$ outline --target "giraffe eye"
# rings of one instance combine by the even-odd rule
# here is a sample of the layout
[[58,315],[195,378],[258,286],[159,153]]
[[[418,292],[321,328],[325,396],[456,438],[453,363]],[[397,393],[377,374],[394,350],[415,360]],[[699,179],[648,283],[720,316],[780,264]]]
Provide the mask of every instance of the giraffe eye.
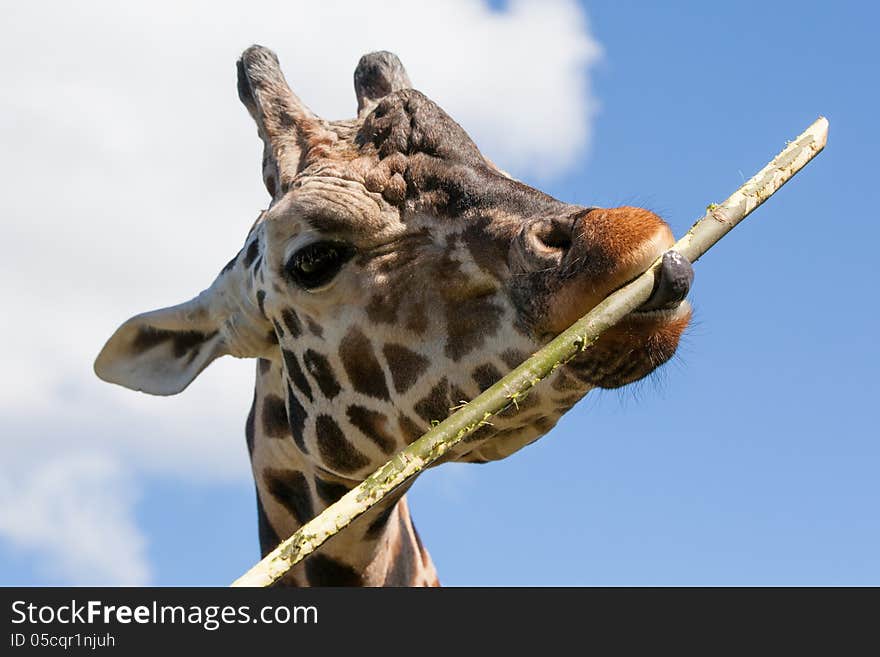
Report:
[[310,244],[297,251],[290,259],[287,264],[286,269],[295,282],[306,289],[313,289],[324,285],[330,282],[344,265],[354,254],[354,249],[349,245],[340,242],[322,241]]

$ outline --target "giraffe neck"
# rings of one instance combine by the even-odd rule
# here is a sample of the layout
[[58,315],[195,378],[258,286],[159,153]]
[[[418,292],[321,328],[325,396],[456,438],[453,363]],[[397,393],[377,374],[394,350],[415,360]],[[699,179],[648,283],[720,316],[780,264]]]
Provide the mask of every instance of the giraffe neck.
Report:
[[[256,486],[260,545],[264,556],[281,542],[359,483],[354,480],[342,479],[320,468],[299,450],[291,432],[283,402],[285,396],[279,364],[261,358],[258,362],[254,400],[246,425],[247,442]],[[438,586],[436,571],[429,555],[421,543],[410,515],[406,498],[403,490],[387,503],[373,508],[321,547],[319,551],[291,570],[279,584],[290,586]]]

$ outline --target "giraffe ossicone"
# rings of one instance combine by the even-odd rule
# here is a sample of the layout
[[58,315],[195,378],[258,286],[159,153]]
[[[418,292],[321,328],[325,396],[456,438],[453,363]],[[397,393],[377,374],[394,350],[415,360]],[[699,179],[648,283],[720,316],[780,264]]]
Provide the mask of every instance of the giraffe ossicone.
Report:
[[[632,279],[674,242],[668,225],[645,209],[582,207],[563,203],[508,176],[486,159],[461,127],[421,92],[414,90],[398,57],[384,51],[363,56],[355,72],[358,118],[331,122],[316,115],[291,91],[271,50],[253,45],[238,60],[238,91],[264,144],[262,176],[272,200],[248,232],[244,245],[206,290],[186,303],[132,317],[111,336],[95,362],[95,371],[104,380],[155,395],[178,394],[215,359],[224,355],[257,359],[254,402],[245,425],[256,486],[260,540],[264,554],[458,406],[476,396],[615,289]],[[484,462],[504,458],[545,434],[591,387],[617,388],[642,378],[671,358],[691,315],[685,296],[691,278],[673,269],[646,306],[606,332],[595,346],[559,369],[537,390],[473,434],[445,460]],[[416,533],[403,490],[392,501],[370,511],[294,569],[283,580],[289,585],[435,585],[438,575]]]

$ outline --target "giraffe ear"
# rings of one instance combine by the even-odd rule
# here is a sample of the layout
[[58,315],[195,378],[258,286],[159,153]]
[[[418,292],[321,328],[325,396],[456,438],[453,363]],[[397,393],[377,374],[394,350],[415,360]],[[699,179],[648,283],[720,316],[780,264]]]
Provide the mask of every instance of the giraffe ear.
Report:
[[326,129],[323,121],[308,109],[290,89],[281,71],[278,59],[274,52],[261,46],[254,45],[244,51],[237,63],[239,97],[257,124],[259,135],[264,143],[263,168],[263,179],[269,193],[276,200],[285,193],[300,169],[310,146],[326,136]]
[[224,355],[247,358],[267,355],[276,345],[272,327],[258,309],[240,301],[243,296],[240,277],[235,274],[241,269],[227,267],[209,288],[193,299],[178,305],[137,315],[121,325],[105,344],[94,364],[94,370],[99,378],[131,389],[157,395],[172,395],[181,392],[214,360]]
[[95,361],[94,370],[101,379],[135,390],[157,395],[171,395],[181,392],[216,358],[229,353],[221,328],[212,318],[204,298],[210,289],[192,300],[178,305],[141,314],[131,318],[120,326],[107,342]]

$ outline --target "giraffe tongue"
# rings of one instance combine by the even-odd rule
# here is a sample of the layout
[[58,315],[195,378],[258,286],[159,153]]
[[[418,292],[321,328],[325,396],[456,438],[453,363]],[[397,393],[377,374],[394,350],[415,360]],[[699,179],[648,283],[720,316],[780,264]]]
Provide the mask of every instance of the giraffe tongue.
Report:
[[694,275],[692,267],[689,261],[676,251],[670,250],[664,254],[652,294],[646,302],[636,312],[644,312],[669,309],[676,307],[686,296],[690,288]]

